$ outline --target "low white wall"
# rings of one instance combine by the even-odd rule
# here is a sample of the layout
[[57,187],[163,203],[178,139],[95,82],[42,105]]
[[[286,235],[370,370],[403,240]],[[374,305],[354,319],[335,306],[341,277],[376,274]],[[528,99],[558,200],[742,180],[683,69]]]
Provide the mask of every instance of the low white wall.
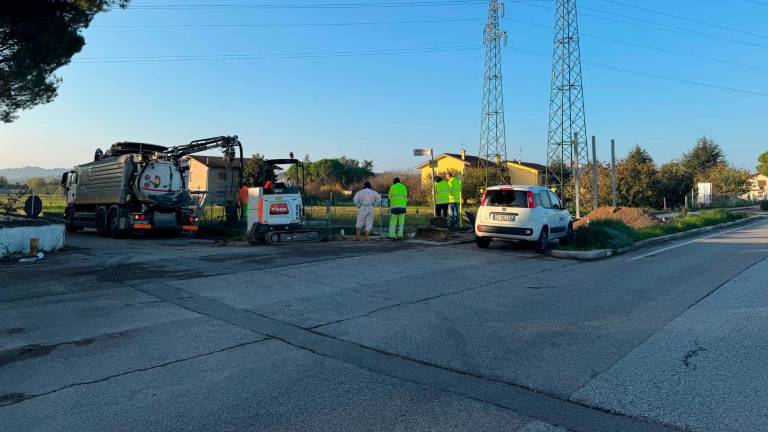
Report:
[[58,224],[56,225],[34,226],[28,227],[0,228],[0,256],[4,256],[16,253],[29,253],[30,239],[35,238],[39,239],[40,249],[44,251],[51,251],[63,248],[65,244],[65,226]]

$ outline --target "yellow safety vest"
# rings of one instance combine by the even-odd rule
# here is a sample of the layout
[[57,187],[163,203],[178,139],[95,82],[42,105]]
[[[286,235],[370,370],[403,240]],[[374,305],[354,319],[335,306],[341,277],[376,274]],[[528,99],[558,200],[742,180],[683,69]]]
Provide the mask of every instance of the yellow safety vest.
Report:
[[405,185],[401,183],[396,183],[391,186],[388,194],[390,201],[390,207],[397,207],[406,208],[407,204],[407,195],[408,191]]
[[436,204],[448,204],[450,201],[450,186],[448,182],[444,180],[442,180],[435,185],[435,200]]
[[449,203],[457,203],[461,202],[462,190],[462,184],[460,179],[456,177],[452,177],[448,182],[450,186],[450,190]]

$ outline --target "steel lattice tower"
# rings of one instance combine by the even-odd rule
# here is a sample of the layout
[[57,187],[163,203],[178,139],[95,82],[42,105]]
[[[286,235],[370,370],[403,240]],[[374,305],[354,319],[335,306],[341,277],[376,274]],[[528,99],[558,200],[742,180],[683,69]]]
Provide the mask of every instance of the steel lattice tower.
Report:
[[502,39],[506,45],[506,33],[500,29],[500,19],[504,14],[504,4],[498,0],[489,0],[488,19],[484,31],[484,43],[486,51],[484,75],[480,146],[479,152],[480,160],[480,167],[484,174],[485,186],[502,183],[504,176],[503,166],[497,163],[507,160],[505,132],[501,56],[501,49]]
[[[556,0],[553,60],[547,156],[547,184],[557,188],[557,193],[563,197],[567,180],[567,173],[575,168],[575,164],[589,163],[585,112],[583,92],[579,33],[576,0]],[[574,146],[574,134],[578,135]]]

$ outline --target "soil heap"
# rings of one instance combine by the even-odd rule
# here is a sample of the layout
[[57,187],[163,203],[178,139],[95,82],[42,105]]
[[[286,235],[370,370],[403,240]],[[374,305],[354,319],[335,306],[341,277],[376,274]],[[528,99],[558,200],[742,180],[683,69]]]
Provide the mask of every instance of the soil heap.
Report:
[[648,214],[643,210],[639,208],[635,208],[619,207],[615,208],[609,207],[600,207],[574,223],[574,228],[578,228],[594,220],[609,219],[618,220],[635,229],[644,228],[659,223],[660,220]]

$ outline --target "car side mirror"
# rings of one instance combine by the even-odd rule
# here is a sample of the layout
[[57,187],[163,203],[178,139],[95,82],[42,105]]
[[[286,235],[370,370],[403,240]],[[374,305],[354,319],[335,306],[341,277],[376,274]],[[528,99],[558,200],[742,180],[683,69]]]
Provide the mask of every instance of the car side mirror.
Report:
[[560,207],[561,210],[568,210],[569,206],[567,202],[562,202],[561,206]]

